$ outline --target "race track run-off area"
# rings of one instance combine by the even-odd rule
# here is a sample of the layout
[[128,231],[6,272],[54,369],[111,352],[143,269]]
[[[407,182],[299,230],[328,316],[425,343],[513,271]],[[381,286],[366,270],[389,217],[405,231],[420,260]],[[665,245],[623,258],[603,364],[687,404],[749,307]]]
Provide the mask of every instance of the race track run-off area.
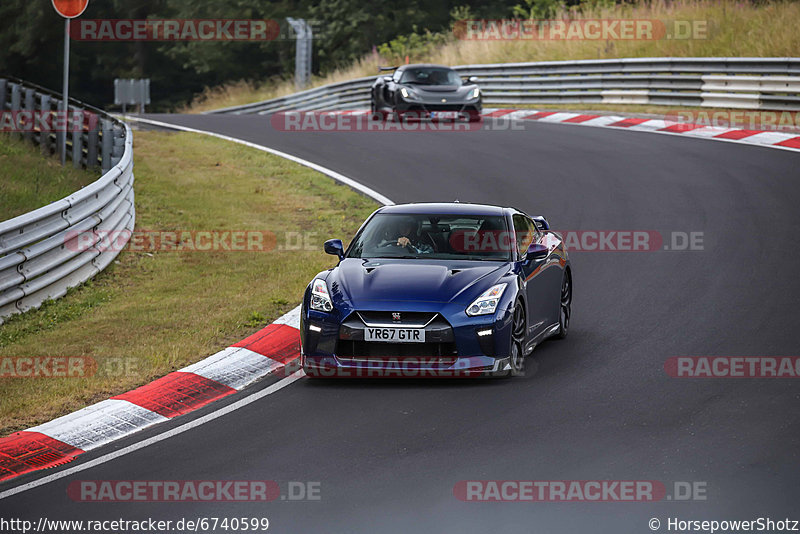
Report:
[[[443,132],[281,132],[272,127],[269,117],[245,115],[154,115],[147,118],[236,138],[294,155],[342,174],[397,202],[456,200],[514,206],[533,215],[545,215],[555,230],[583,233],[640,232],[661,236],[663,246],[637,250],[570,250],[574,281],[573,317],[568,339],[542,343],[528,360],[526,376],[505,380],[311,380],[299,377],[277,391],[266,380],[239,389],[190,413],[89,451],[62,467],[28,474],[0,485],[0,492],[32,485],[0,500],[0,516],[30,519],[153,519],[267,517],[274,532],[491,532],[592,533],[651,532],[656,517],[666,532],[668,520],[799,519],[797,482],[800,478],[800,382],[791,378],[676,378],[667,373],[667,361],[678,356],[798,356],[800,232],[800,152],[671,135],[530,121],[514,128]],[[68,490],[75,481],[124,481],[274,480],[285,497],[288,486],[319,489],[318,498],[275,498],[269,502],[77,502]],[[476,502],[463,500],[468,481],[654,481],[666,492],[654,502]],[[96,461],[91,466],[37,485],[35,481]],[[691,247],[674,244],[689,235],[700,236]]]

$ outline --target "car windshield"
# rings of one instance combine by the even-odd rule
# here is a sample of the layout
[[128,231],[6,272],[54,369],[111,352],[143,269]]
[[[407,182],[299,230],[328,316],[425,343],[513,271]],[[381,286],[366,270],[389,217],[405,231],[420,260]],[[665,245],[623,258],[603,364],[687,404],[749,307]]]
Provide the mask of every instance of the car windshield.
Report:
[[405,70],[400,80],[400,83],[424,85],[461,85],[462,81],[457,72],[449,68],[433,67],[420,67],[418,68],[410,68]]
[[510,234],[504,215],[445,215],[423,214],[390,214],[380,213],[375,215],[354,239],[348,250],[348,258],[384,258],[503,261],[510,261],[515,240]]

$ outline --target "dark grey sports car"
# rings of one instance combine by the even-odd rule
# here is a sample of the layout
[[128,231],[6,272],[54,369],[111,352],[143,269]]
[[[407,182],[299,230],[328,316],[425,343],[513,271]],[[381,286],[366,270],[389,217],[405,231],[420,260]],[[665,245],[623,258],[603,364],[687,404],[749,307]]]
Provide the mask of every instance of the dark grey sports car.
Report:
[[371,91],[371,111],[384,113],[394,119],[404,117],[442,119],[467,119],[471,121],[479,121],[482,110],[482,99],[479,87],[475,84],[476,78],[471,77],[465,81],[455,70],[444,66],[428,64],[413,64],[397,67],[384,68],[380,70],[395,70],[391,76],[379,76],[373,85]]

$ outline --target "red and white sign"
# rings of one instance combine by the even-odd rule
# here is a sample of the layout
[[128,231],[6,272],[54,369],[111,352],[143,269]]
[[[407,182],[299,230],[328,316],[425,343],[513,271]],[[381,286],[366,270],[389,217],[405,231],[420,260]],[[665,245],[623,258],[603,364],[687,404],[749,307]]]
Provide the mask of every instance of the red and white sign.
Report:
[[89,0],[52,0],[52,3],[55,9],[62,17],[71,19],[78,17],[86,10]]

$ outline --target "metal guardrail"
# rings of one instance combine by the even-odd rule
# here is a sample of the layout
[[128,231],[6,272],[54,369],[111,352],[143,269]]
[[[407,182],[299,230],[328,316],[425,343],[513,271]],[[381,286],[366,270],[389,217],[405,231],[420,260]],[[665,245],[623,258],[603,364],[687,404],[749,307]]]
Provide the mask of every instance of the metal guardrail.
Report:
[[[485,105],[556,104],[594,103],[601,104],[640,104],[784,110],[800,110],[800,58],[633,58],[627,59],[566,61],[473,65],[465,65],[453,67],[463,76],[477,76]],[[286,110],[336,110],[368,107],[370,102],[369,90],[376,76],[328,85],[263,102],[214,110],[207,113],[268,113]]]
[[[103,174],[98,180],[67,197],[35,210],[0,223],[0,325],[7,316],[39,307],[45,300],[62,297],[69,288],[79,285],[107,267],[128,240],[135,223],[133,159],[133,141],[130,127],[102,111],[70,99],[70,111],[96,113],[98,120],[94,129],[88,125],[70,132],[31,131],[15,134],[40,145],[44,154],[54,154],[59,135],[68,135],[68,154],[74,165],[89,168],[101,167]],[[61,104],[60,95],[16,79],[0,78],[0,112],[56,112]],[[100,246],[100,235],[114,235],[114,247]]]

